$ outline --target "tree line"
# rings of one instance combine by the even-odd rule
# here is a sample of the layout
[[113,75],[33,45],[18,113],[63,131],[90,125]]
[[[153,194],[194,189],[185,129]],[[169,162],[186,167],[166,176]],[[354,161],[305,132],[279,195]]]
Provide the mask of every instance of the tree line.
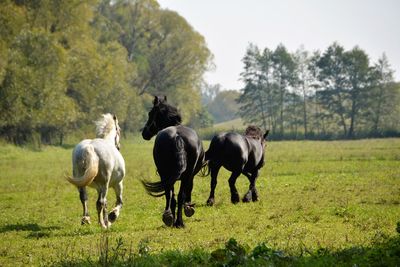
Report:
[[384,53],[376,62],[372,64],[366,52],[357,46],[349,51],[335,41],[323,52],[318,51],[310,52],[302,48],[291,54],[283,44],[278,45],[274,50],[267,48],[261,49],[253,44],[249,45],[243,58],[244,67],[241,77],[245,85],[237,101],[240,105],[239,115],[248,123],[254,123],[271,130],[272,134],[275,138],[349,138],[373,136],[400,136],[400,84],[394,81],[393,72],[387,58]]
[[201,106],[200,85],[204,71],[208,68],[212,55],[206,45],[204,38],[189,25],[186,20],[174,11],[161,9],[156,0],[72,0],[68,1],[52,0],[3,0],[0,6],[0,136],[19,145],[34,140],[46,143],[62,143],[66,135],[79,130],[93,132],[93,122],[101,113],[110,112],[117,114],[124,132],[135,132],[141,127],[151,104],[151,95],[159,94],[168,95],[169,102],[180,107],[186,123],[195,125],[203,111]]

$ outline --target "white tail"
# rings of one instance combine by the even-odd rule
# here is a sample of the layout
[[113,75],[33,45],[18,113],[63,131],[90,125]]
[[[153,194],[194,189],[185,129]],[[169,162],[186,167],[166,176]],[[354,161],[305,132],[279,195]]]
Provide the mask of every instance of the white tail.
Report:
[[[88,144],[84,149],[82,153],[83,163],[82,169],[84,169],[84,173],[80,176],[76,177],[68,177],[67,175],[66,179],[71,183],[78,187],[84,187],[90,185],[98,173],[99,161],[97,154],[96,154],[92,145]],[[77,168],[80,169],[82,168]]]

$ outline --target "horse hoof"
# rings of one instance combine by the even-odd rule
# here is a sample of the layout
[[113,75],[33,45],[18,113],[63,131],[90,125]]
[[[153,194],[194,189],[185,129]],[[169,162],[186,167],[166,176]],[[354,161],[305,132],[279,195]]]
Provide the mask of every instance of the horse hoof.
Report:
[[245,197],[245,198],[242,199],[242,202],[246,203],[250,202],[250,199]]
[[214,199],[208,199],[206,204],[208,205],[206,206],[213,206],[214,204]]
[[175,223],[174,226],[176,228],[184,228],[185,226],[183,222],[179,223]]
[[109,223],[105,224],[104,223],[100,223],[101,228],[105,230],[109,228],[108,227],[111,225]]
[[88,216],[83,216],[81,220],[81,225],[90,224],[91,224],[90,217]]
[[164,212],[162,220],[163,220],[164,224],[170,227],[173,226],[174,222],[174,218],[171,212],[169,211],[170,212],[166,211],[168,212]]
[[108,218],[109,222],[114,223],[117,218],[117,216],[115,212],[111,212],[110,214],[109,212]]
[[187,205],[189,206],[185,206],[184,208],[184,212],[186,217],[190,217],[195,213],[195,209],[191,206]]
[[239,203],[239,195],[234,195],[231,197],[231,201],[234,205],[235,204]]

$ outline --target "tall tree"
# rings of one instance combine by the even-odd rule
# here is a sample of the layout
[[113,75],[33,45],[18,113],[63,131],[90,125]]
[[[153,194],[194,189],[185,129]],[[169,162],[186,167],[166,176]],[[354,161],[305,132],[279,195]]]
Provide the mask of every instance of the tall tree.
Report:
[[243,59],[244,67],[244,72],[240,73],[245,84],[242,94],[239,98],[238,101],[241,105],[239,113],[245,120],[251,123],[261,123],[264,129],[268,128],[267,127],[267,112],[265,109],[267,100],[267,96],[262,88],[263,81],[262,78],[262,71],[261,67],[259,63],[261,57],[260,52],[258,47],[252,44],[250,44],[246,51],[246,54]]
[[161,9],[155,0],[137,0],[135,1],[109,1],[109,5],[103,6],[103,14],[112,20],[117,21],[121,30],[120,41],[128,51],[129,60],[136,62],[138,74],[133,83],[138,89],[138,94],[162,94],[169,95],[170,100],[180,107],[186,121],[200,110],[200,86],[203,74],[207,68],[212,56],[206,45],[204,38],[189,25],[185,19],[175,12]]
[[314,69],[313,60],[312,56],[310,56],[309,52],[304,49],[304,47],[300,47],[294,55],[294,60],[295,58],[297,68],[296,69],[296,75],[297,73],[295,92],[300,95],[301,95],[302,99],[302,115],[303,121],[304,137],[307,138],[308,132],[308,127],[309,121],[308,117],[309,109],[308,111],[309,106],[308,101],[314,93],[313,84],[315,84],[315,75]]
[[349,115],[350,123],[348,135],[349,139],[354,137],[355,125],[361,109],[364,104],[366,103],[367,93],[370,87],[370,74],[369,59],[367,55],[364,51],[357,47],[356,47],[351,50],[347,52],[346,51],[344,55],[345,71],[347,76],[348,82],[347,81],[348,87],[347,87],[349,98]]
[[295,67],[295,63],[291,54],[287,51],[286,47],[281,44],[273,51],[272,60],[274,64],[274,68],[273,75],[276,83],[276,87],[278,91],[277,94],[279,97],[279,132],[283,137],[284,131],[284,117],[285,103],[289,87],[293,86],[296,82],[294,73]]
[[345,53],[344,48],[337,43],[334,43],[327,48],[317,63],[319,70],[318,77],[323,89],[318,92],[322,106],[329,112],[331,117],[335,120],[337,117],[342,128],[344,137],[348,135],[348,127],[346,115],[346,108],[348,97],[346,89],[348,80],[346,80],[345,70],[344,53]]
[[368,117],[372,118],[372,130],[375,135],[379,134],[382,129],[382,119],[386,114],[390,114],[397,109],[394,101],[398,100],[395,94],[393,94],[394,88],[395,87],[393,75],[394,71],[390,67],[388,60],[384,53],[378,60],[378,62],[374,66],[372,72],[373,79],[374,85],[370,93],[369,110],[367,114]]
[[49,127],[57,129],[61,125],[72,121],[76,118],[76,114],[73,101],[65,95],[66,87],[64,78],[65,76],[65,69],[64,65],[66,56],[64,50],[52,41],[52,36],[45,32],[39,30],[35,31],[26,30],[21,32],[14,40],[5,78],[0,89],[1,105],[0,119],[2,126],[16,133],[12,137],[17,144],[27,139],[33,130],[48,129]]
[[239,107],[236,101],[239,98],[240,94],[237,90],[225,90],[218,93],[213,100],[206,107],[209,112],[213,117],[215,122],[217,123],[234,119],[238,117]]

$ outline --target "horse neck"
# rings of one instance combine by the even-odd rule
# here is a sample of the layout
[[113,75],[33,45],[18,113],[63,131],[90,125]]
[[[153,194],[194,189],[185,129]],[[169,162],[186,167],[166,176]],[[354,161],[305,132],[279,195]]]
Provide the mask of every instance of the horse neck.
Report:
[[171,126],[177,126],[182,125],[179,122],[171,120],[164,120],[166,121],[162,121],[164,122],[162,123],[160,128],[159,131]]
[[114,128],[113,131],[112,131],[103,137],[103,139],[112,144],[113,145],[115,145],[115,137],[116,133]]

